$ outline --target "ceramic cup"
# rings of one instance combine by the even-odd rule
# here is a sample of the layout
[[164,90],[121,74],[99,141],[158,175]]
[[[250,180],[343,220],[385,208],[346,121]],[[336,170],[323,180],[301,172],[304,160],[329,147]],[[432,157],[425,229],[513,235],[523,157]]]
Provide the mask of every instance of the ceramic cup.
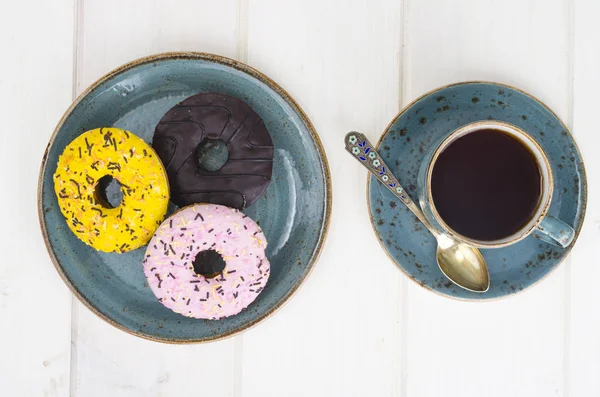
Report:
[[[575,232],[572,227],[560,220],[548,215],[548,210],[551,205],[554,182],[551,166],[546,154],[539,144],[526,132],[511,124],[493,120],[487,120],[470,123],[450,132],[444,136],[439,144],[434,146],[425,156],[420,168],[418,179],[418,189],[420,205],[426,217],[433,227],[440,232],[469,245],[480,248],[498,248],[511,245],[523,239],[535,231],[537,237],[549,243],[562,247],[568,247],[573,240]],[[498,130],[508,134],[520,141],[533,155],[538,165],[541,178],[541,194],[538,205],[529,221],[520,229],[512,235],[496,240],[477,240],[461,235],[448,226],[437,212],[431,195],[431,181],[433,169],[440,154],[455,141],[463,136],[485,129]]]

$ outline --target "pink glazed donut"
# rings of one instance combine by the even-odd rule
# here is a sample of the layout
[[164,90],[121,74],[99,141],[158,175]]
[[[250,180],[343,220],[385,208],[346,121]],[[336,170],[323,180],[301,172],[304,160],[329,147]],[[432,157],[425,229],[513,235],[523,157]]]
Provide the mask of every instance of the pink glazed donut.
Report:
[[[203,319],[217,319],[237,314],[253,302],[264,288],[270,274],[270,264],[265,254],[267,242],[262,230],[253,220],[236,209],[214,204],[198,204],[183,208],[164,221],[159,227],[149,243],[143,263],[144,271],[150,287],[161,303],[168,308],[185,316]],[[214,256],[222,258],[223,268],[213,274],[204,274],[200,272],[199,259],[209,257],[214,262]]]

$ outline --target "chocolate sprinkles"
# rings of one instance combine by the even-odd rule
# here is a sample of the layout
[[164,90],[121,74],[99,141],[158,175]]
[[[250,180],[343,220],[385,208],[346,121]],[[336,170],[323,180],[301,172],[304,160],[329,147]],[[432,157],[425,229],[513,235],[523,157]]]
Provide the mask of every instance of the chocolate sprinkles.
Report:
[[92,149],[94,144],[89,144],[87,137],[85,137],[86,148],[88,152],[88,155],[91,155]]
[[79,183],[73,179],[70,179],[70,183],[71,182],[76,186],[78,193],[78,198],[81,198],[81,192]]
[[116,170],[121,171],[121,167],[119,163],[113,162],[109,162],[107,166],[107,169],[112,170]]

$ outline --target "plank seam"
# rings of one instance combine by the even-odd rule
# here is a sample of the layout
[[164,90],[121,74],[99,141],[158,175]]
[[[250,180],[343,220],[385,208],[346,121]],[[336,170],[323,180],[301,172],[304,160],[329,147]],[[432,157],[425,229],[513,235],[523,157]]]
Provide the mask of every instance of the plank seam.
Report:
[[[401,308],[400,319],[401,323],[400,348],[400,397],[408,397],[408,389],[407,385],[408,377],[408,309],[409,289],[407,277],[403,275],[401,277]],[[401,111],[406,101],[408,88],[407,85],[408,78],[405,65],[408,56],[407,51],[409,38],[408,33],[409,0],[402,0],[401,46],[399,54],[400,83],[401,85],[399,93],[399,111]]]
[[[73,62],[72,99],[75,100],[81,91],[82,46],[83,40],[83,14],[84,0],[73,0]],[[76,297],[71,293],[70,355],[69,388],[69,396],[75,396],[77,392],[77,346],[78,324],[78,302]]]
[[74,18],[73,35],[73,62],[72,99],[75,100],[81,91],[81,81],[82,55],[83,29],[83,5],[84,0],[73,0],[73,14]]
[[244,63],[248,63],[248,19],[249,21],[248,12],[248,6],[249,8],[248,0],[238,0],[237,31],[237,47],[236,56],[237,60]]
[[[567,36],[567,52],[566,56],[567,78],[567,91],[566,122],[567,126],[572,133],[575,134],[573,129],[574,121],[574,64],[575,60],[574,53],[574,37],[575,33],[574,14],[574,0],[566,0]],[[571,321],[571,283],[572,277],[571,270],[572,262],[570,254],[565,263],[565,271],[564,322],[564,336],[563,379],[563,396],[568,397],[570,394],[570,357]]]
[[233,397],[242,397],[242,387],[243,365],[243,335],[241,334],[234,337],[234,362]]

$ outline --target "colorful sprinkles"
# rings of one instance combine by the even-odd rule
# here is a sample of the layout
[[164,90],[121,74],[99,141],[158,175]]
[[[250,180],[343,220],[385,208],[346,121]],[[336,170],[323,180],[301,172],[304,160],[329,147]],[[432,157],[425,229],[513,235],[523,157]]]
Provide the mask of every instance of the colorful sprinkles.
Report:
[[[164,221],[157,230],[147,249],[144,264],[144,270],[149,286],[160,302],[168,308],[184,316],[203,319],[217,319],[237,314],[254,301],[266,285],[270,272],[270,265],[265,253],[267,241],[260,227],[251,219],[238,210],[223,206],[211,204],[198,204],[183,208]],[[220,254],[225,262],[225,269],[213,278],[208,278],[195,272],[193,263],[198,253],[210,249]]]
[[[69,227],[80,240],[100,251],[121,253],[133,250],[146,244],[166,214],[169,198],[169,187],[166,173],[162,164],[151,147],[142,140],[130,132],[115,128],[100,128],[85,132],[70,143],[60,156],[54,178],[54,185],[60,207]],[[108,175],[120,183],[123,196],[121,204],[115,208],[110,208],[98,198],[97,185],[100,179]]]

